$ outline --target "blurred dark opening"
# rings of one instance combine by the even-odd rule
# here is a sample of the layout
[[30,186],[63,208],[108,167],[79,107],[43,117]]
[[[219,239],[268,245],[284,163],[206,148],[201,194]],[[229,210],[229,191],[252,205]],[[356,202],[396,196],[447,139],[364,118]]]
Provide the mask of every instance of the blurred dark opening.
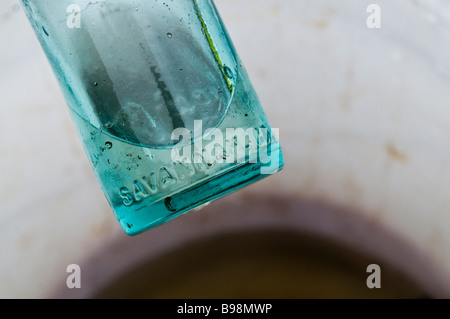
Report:
[[[207,239],[189,243],[146,262],[129,271],[98,291],[92,298],[171,298],[179,299],[204,298],[247,298],[251,299],[258,298],[290,299],[305,298],[427,298],[426,293],[417,285],[398,271],[380,261],[356,252],[331,241],[295,232],[271,230],[261,230],[250,232],[239,232],[216,235]],[[370,264],[378,264],[381,268],[381,289],[369,289],[366,284],[367,277],[371,274],[365,271]]]

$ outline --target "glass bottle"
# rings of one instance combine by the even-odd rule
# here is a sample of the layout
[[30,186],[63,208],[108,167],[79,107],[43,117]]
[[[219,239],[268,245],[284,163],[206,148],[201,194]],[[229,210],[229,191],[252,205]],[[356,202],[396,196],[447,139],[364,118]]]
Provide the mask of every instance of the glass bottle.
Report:
[[248,77],[236,53],[212,0],[180,0],[174,1],[148,0],[22,0],[23,7],[55,73],[93,169],[105,195],[119,223],[127,234],[134,235],[160,224],[280,170],[284,163],[275,128],[271,128]]

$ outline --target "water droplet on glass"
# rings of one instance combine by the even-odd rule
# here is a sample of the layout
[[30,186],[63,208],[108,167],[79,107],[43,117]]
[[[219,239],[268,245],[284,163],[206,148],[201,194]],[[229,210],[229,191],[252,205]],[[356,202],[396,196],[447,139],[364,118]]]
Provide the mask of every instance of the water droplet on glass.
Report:
[[46,27],[42,26],[42,29],[45,35],[48,36],[49,36],[49,34],[45,28]]
[[174,207],[172,201],[172,197],[167,197],[166,199],[165,197],[164,203],[166,207],[168,210],[173,212],[176,211],[176,207]]
[[224,66],[224,72],[226,76],[230,79],[233,79],[233,74],[231,70],[228,66]]
[[112,144],[111,142],[106,142],[105,145],[107,149],[111,149],[113,145]]

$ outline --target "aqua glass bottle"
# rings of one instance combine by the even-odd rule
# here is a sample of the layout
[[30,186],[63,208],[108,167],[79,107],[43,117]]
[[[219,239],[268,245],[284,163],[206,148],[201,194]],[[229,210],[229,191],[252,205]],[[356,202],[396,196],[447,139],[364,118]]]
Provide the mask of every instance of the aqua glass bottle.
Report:
[[182,0],[172,1],[150,0],[22,0],[23,7],[56,75],[91,164],[104,193],[119,223],[127,234],[134,235],[166,222],[179,215],[279,171],[283,165],[283,158],[275,129],[271,127],[245,71],[234,49],[212,0]]

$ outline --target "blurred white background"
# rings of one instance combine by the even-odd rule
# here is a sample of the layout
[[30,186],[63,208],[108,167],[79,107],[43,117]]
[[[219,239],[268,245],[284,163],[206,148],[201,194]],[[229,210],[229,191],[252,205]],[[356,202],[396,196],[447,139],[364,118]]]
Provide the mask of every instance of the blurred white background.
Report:
[[[326,237],[372,255],[396,267],[419,283],[428,294],[450,296],[450,106],[450,42],[450,3],[443,1],[375,1],[381,6],[381,29],[368,29],[366,22],[368,5],[374,1],[356,0],[335,1],[325,0],[215,0],[219,11],[273,126],[279,129],[287,166],[282,172],[212,205],[204,211],[191,213],[138,238],[127,237],[116,222],[94,176],[69,116],[64,100],[44,54],[17,0],[1,0],[0,13],[0,298],[43,298],[54,295],[65,286],[67,264],[89,264],[93,257],[98,263],[86,272],[84,292],[67,292],[67,296],[86,296],[88,289],[104,283],[151,251],[164,250],[189,238],[251,225],[258,227],[298,225],[299,229]],[[275,201],[263,212],[251,210],[248,199],[257,200],[279,196],[288,201],[307,201],[324,203],[338,209],[334,212],[306,213],[292,205],[288,207]],[[226,209],[227,205],[242,203],[240,214]],[[101,263],[101,255],[115,264]]]

